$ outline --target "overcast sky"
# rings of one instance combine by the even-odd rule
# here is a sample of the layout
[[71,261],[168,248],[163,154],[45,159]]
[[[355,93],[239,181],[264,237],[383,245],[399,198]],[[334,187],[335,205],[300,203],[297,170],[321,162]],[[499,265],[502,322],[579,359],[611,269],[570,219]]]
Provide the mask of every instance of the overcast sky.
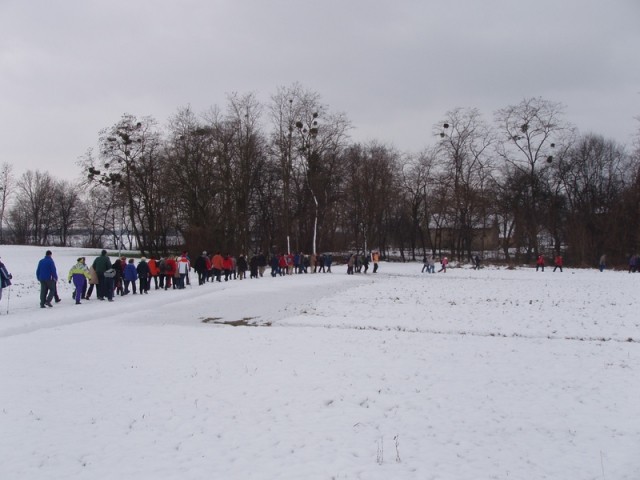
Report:
[[476,107],[491,121],[496,109],[518,103],[525,97],[540,97],[566,105],[566,118],[583,133],[595,132],[629,145],[639,129],[640,99],[640,0],[401,0],[389,1],[367,0],[0,0],[0,162],[12,163],[17,175],[28,169],[48,170],[59,178],[74,179],[79,172],[75,161],[90,147],[95,146],[99,130],[117,123],[123,113],[154,117],[162,125],[181,107],[189,105],[198,113],[214,105],[225,106],[228,92],[253,93],[266,103],[277,88],[298,82],[305,88],[319,93],[331,111],[344,112],[353,124],[352,138],[357,141],[378,140],[404,151],[416,151],[433,142],[432,127],[453,107]]

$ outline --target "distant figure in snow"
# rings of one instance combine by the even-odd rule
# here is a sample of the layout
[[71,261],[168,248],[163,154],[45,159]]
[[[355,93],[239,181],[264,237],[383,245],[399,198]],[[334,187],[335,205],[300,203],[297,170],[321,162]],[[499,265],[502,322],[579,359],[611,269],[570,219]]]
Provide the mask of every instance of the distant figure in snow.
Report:
[[2,261],[0,259],[0,300],[2,299],[2,295],[3,289],[9,287],[11,284],[12,275],[7,271],[6,267]]
[[540,268],[543,273],[545,264],[544,256],[541,254],[537,257],[536,264],[536,273]]
[[441,272],[446,273],[447,267],[449,262],[447,257],[446,256],[441,258],[441,267],[439,271],[438,270],[439,274]]
[[603,272],[605,270],[606,266],[606,254],[604,254],[600,257],[599,264],[599,268],[600,272]]
[[562,256],[558,254],[555,258],[554,261],[554,267],[553,272],[554,272],[559,268],[561,273],[563,271],[562,266],[563,268],[563,258]]
[[377,273],[378,269],[378,264],[380,256],[380,255],[378,251],[374,251],[373,253],[372,251],[371,257],[373,265],[373,273]]

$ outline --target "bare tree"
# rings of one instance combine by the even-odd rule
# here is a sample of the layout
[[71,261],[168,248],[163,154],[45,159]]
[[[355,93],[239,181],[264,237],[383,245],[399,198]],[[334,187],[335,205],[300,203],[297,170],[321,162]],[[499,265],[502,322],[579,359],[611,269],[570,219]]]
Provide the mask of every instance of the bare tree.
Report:
[[161,234],[158,230],[159,213],[158,206],[162,195],[158,188],[161,184],[156,180],[160,178],[162,162],[161,140],[154,118],[146,117],[139,120],[133,115],[125,114],[117,124],[101,131],[99,139],[100,154],[97,167],[90,156],[85,166],[90,181],[120,189],[124,192],[127,205],[127,214],[138,248],[143,252],[159,252]]
[[169,136],[166,146],[166,172],[162,181],[167,183],[169,188],[164,191],[167,200],[173,199],[177,216],[174,222],[190,249],[197,251],[211,248],[219,240],[217,224],[220,219],[216,205],[221,194],[221,182],[218,172],[218,155],[216,147],[216,133],[219,120],[217,114],[210,115],[211,122],[206,123],[204,119],[197,117],[190,107],[181,108],[169,121]]
[[458,108],[446,113],[446,119],[438,126],[434,127],[435,134],[440,134],[441,140],[438,150],[441,172],[441,182],[450,196],[449,206],[451,210],[448,216],[452,222],[449,226],[451,252],[460,258],[470,257],[475,228],[486,223],[481,217],[481,191],[487,174],[492,168],[493,159],[490,147],[494,141],[494,134],[477,109],[462,109]]
[[27,170],[18,180],[16,186],[16,199],[9,212],[8,222],[9,228],[12,232],[17,243],[44,245],[51,241],[50,236],[55,222],[54,194],[55,182],[52,176],[47,172]]
[[0,168],[0,244],[5,242],[4,234],[5,214],[11,197],[13,192],[15,181],[13,174],[13,166],[5,161]]
[[517,179],[521,188],[518,197],[521,202],[519,206],[519,215],[515,217],[517,246],[525,248],[527,261],[539,252],[539,238],[544,224],[543,213],[546,208],[545,202],[549,197],[549,175],[555,149],[566,147],[573,135],[573,128],[561,118],[565,108],[561,104],[538,98],[526,98],[518,104],[509,106],[495,112],[495,120],[501,135],[496,151],[500,158],[507,164],[508,178]]
[[113,193],[115,190],[101,185],[97,185],[88,190],[81,203],[78,214],[79,218],[78,223],[85,235],[83,245],[85,247],[98,248],[102,248],[106,246],[105,239],[110,231],[109,223],[108,219],[112,216],[111,212],[115,200]]
[[237,228],[234,236],[236,251],[245,253],[254,248],[251,234],[257,230],[256,188],[261,176],[266,160],[267,142],[262,133],[260,127],[262,112],[262,106],[257,100],[254,94],[239,95],[235,94],[228,96],[228,105],[226,117],[229,124],[233,126],[235,132],[231,146],[233,155],[232,171],[229,185],[232,191],[234,220]]
[[79,186],[65,180],[61,180],[54,182],[54,188],[52,192],[53,197],[54,219],[54,228],[56,232],[61,246],[68,246],[70,233],[79,220],[80,208]]
[[343,202],[345,207],[340,230],[348,234],[344,240],[349,247],[364,251],[374,248],[385,251],[391,238],[397,238],[393,223],[395,221],[393,213],[399,211],[400,197],[398,190],[398,177],[396,173],[400,160],[399,154],[390,147],[373,142],[365,145],[355,144],[348,148],[343,159],[346,165]]
[[[567,220],[566,239],[575,262],[590,264],[604,251],[619,258],[627,251],[633,254],[638,246],[638,209],[640,197],[630,201],[626,206],[622,205],[626,190],[630,193],[638,189],[632,188],[638,172],[638,163],[633,164],[632,159],[625,154],[623,146],[598,135],[590,134],[580,138],[568,152],[555,163],[555,173],[562,188],[562,193],[567,203]],[[630,208],[636,212],[625,211]]]
[[[294,235],[294,249],[311,251],[318,250],[317,242],[323,245],[323,241],[327,240],[336,219],[331,216],[332,208],[341,193],[336,189],[342,166],[340,160],[341,154],[346,146],[347,136],[351,124],[344,114],[330,112],[328,107],[321,103],[318,93],[304,90],[298,83],[287,89],[280,89],[272,99],[270,110],[274,133],[271,140],[271,151],[278,159],[282,173],[282,229],[285,237]],[[282,238],[278,243],[283,244],[286,238]]]

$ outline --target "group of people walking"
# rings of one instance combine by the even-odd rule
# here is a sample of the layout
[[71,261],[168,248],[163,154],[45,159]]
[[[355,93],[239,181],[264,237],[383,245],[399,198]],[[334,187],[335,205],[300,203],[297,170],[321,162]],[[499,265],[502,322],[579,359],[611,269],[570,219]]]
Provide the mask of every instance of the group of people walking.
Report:
[[373,263],[373,273],[377,273],[379,264],[379,252],[374,251],[369,254],[363,253],[355,253],[349,256],[347,263],[347,274],[362,273],[367,273],[369,268],[370,263]]
[[203,285],[207,282],[221,282],[223,277],[225,281],[232,279],[246,279],[246,271],[250,271],[250,278],[256,278],[263,276],[267,265],[267,257],[262,253],[256,253],[249,260],[245,255],[241,254],[237,258],[227,253],[224,255],[219,251],[214,254],[209,254],[204,250],[201,255],[194,261],[193,268],[198,275],[198,281],[199,285]]
[[[554,258],[554,267],[553,271],[554,273],[558,268],[562,273],[563,269],[563,263],[564,261],[562,256],[558,254]],[[536,271],[540,270],[544,273],[545,263],[545,258],[543,254],[539,254],[536,260]]]
[[287,253],[275,254],[270,257],[269,262],[272,277],[282,276],[295,274],[314,273],[332,273],[331,269],[333,262],[333,257],[330,253],[316,254],[311,254],[307,255],[301,252],[297,253]]
[[[436,273],[435,266],[436,260],[433,256],[429,255],[423,255],[423,267],[420,273]],[[438,272],[446,273],[449,262],[448,257],[444,256],[439,259],[441,267]],[[474,269],[477,267],[474,263]],[[479,259],[478,261],[478,269],[479,267]]]
[[[82,304],[81,300],[90,300],[95,289],[97,300],[112,302],[115,295],[141,294],[148,294],[153,282],[156,289],[162,288],[166,290],[170,288],[183,289],[188,281],[188,275],[191,268],[188,256],[185,251],[181,256],[157,259],[141,257],[137,264],[133,258],[127,260],[124,255],[112,262],[106,250],[102,250],[101,254],[93,260],[90,266],[86,263],[86,257],[79,257],[68,273],[67,280],[74,285],[73,298],[76,304]],[[57,292],[58,272],[50,250],[47,250],[44,258],[39,261],[36,271],[36,276],[40,284],[40,308],[53,307],[53,301],[61,301]]]
[[[332,258],[331,254],[314,255],[294,254],[272,255],[268,261],[266,254],[257,253],[249,259],[242,254],[235,258],[229,254],[223,255],[219,252],[208,254],[205,250],[192,262],[187,252],[177,256],[162,257],[158,259],[141,257],[136,265],[135,259],[122,256],[112,262],[105,249],[89,265],[85,257],[79,257],[68,273],[67,281],[74,286],[73,295],[76,304],[81,304],[83,300],[90,300],[95,290],[98,300],[112,302],[117,295],[140,294],[147,294],[151,288],[160,289],[183,289],[190,284],[189,274],[192,268],[197,274],[199,286],[209,282],[218,282],[246,278],[246,272],[250,271],[250,278],[258,278],[263,276],[268,265],[271,264],[271,275],[275,276],[295,273],[320,272],[331,272]],[[40,308],[53,307],[53,302],[61,301],[57,291],[58,273],[52,252],[47,250],[45,256],[39,262],[35,274],[40,284]],[[2,268],[0,265],[0,278],[4,282],[2,275]]]
[[[189,274],[192,268],[197,273],[199,286],[209,282],[246,278],[246,272],[250,271],[250,278],[261,278],[266,269],[270,265],[272,277],[303,273],[330,272],[333,261],[332,254],[275,254],[268,257],[263,253],[256,253],[250,259],[241,254],[236,258],[228,254],[223,255],[219,252],[211,255],[204,250],[192,264],[187,251],[177,256],[169,256],[158,259],[141,257],[136,265],[135,259],[122,256],[112,263],[105,249],[89,266],[85,257],[79,257],[68,273],[67,280],[74,285],[73,298],[78,305],[83,300],[90,300],[95,289],[97,300],[113,301],[115,295],[147,294],[152,287],[156,289],[183,289],[190,284]],[[57,289],[58,274],[51,250],[47,250],[44,257],[37,263],[36,276],[40,284],[40,308],[53,307],[53,302],[61,302]],[[346,258],[347,274],[368,273],[369,265],[373,262],[373,273],[377,273],[380,254],[376,250],[369,254],[359,253],[350,254]],[[0,259],[0,301],[4,289],[10,286],[13,277]],[[435,273],[436,259],[432,256],[424,255],[422,272]],[[629,272],[640,271],[640,256],[634,255],[629,258]],[[562,255],[554,256],[554,273],[558,268],[562,273],[564,261]],[[541,253],[536,260],[536,271],[545,271],[545,257]],[[441,267],[439,272],[447,272],[448,260],[446,256],[440,258]],[[606,268],[606,255],[602,255],[598,265],[601,272]],[[481,259],[476,255],[472,260],[474,269],[480,269]]]

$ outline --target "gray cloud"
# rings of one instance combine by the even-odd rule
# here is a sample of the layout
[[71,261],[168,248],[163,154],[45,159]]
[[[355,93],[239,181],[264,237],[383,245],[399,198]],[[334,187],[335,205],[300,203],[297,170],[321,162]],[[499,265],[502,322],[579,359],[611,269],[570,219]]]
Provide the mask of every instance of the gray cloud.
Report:
[[567,105],[567,118],[583,131],[595,131],[629,144],[639,125],[632,117],[640,115],[640,65],[635,59],[640,41],[640,4],[635,0],[617,0],[608,4],[597,0],[536,1],[488,0],[370,2],[365,0],[312,2],[242,0],[190,0],[178,2],[163,0],[97,2],[92,0],[32,1],[3,0],[0,4],[0,117],[1,161],[8,161],[19,169],[49,169],[59,176],[74,177],[76,159],[96,142],[98,130],[116,122],[123,113],[153,116],[162,124],[179,107],[189,104],[197,111],[224,104],[228,92],[255,92],[265,103],[278,87],[297,82],[320,93],[332,110],[345,112],[354,124],[353,139],[363,141],[374,138],[393,144],[401,150],[416,151],[431,142],[431,127],[454,107],[478,107],[490,121],[494,110],[536,95]]

